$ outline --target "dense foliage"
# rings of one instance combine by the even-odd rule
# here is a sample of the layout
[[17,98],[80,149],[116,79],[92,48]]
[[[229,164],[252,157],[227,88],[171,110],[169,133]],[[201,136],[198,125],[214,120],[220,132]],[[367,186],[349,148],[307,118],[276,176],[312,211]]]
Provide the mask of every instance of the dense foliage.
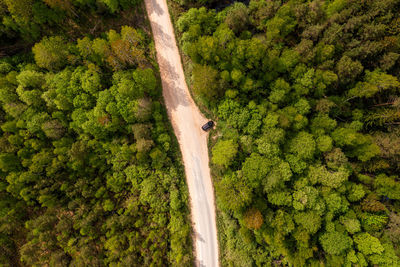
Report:
[[132,14],[136,13],[133,7],[140,7],[141,0],[0,0],[0,56],[11,55],[24,48],[28,47],[36,41],[40,40],[42,36],[58,33],[62,33],[70,39],[78,37],[83,35],[94,34],[101,30],[106,31],[116,24],[123,25],[123,23],[131,25],[132,21],[123,21],[132,16],[122,12],[124,10]]
[[[61,36],[48,36],[33,46],[33,54],[0,59],[0,266],[160,266],[164,265],[191,266],[190,228],[187,205],[188,198],[176,141],[172,134],[162,102],[161,91],[151,38],[142,30],[124,26],[119,33],[114,30],[107,31],[102,38],[91,39],[87,37],[78,39],[76,43],[67,41]],[[69,3],[66,1],[54,1],[58,3]]]
[[176,23],[183,52],[191,61],[189,68],[195,98],[218,119],[218,141],[212,141],[212,162],[219,215],[219,226],[222,264],[228,266],[268,266],[272,265],[321,266],[399,266],[400,238],[398,227],[400,223],[400,181],[398,175],[400,168],[400,63],[400,0],[325,0],[253,0],[248,4],[236,3],[219,12],[204,7],[191,9],[180,16]]

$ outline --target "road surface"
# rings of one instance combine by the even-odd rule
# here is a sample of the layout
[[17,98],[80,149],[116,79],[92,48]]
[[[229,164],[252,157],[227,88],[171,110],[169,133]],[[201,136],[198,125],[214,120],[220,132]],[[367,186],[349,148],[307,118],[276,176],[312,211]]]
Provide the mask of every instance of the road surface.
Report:
[[174,32],[170,18],[167,5],[166,0],[145,0],[146,9],[151,25],[153,33],[162,82],[163,94],[168,114],[179,143],[182,154],[190,197],[191,215],[193,225],[196,266],[207,267],[216,267],[219,265],[218,258],[218,247],[215,215],[214,194],[210,175],[207,142],[207,134],[201,130],[201,126],[208,121],[202,115],[192,99],[188,90],[185,80],[179,52],[176,43]]

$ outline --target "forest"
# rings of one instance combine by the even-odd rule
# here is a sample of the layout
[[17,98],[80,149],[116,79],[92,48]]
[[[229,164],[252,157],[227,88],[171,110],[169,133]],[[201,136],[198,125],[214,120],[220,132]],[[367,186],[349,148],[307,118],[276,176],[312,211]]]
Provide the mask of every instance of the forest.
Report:
[[400,0],[255,0],[233,3],[223,8],[215,8],[222,2],[205,0],[193,1],[176,0],[171,4],[175,13],[175,23],[186,72],[194,98],[204,112],[211,115],[218,123],[209,140],[212,172],[216,195],[221,266],[400,266],[400,244],[400,89]]
[[0,223],[0,266],[191,266],[193,260],[188,207],[188,194],[178,145],[168,120],[161,94],[161,85],[151,33],[142,1],[117,0],[0,0]]

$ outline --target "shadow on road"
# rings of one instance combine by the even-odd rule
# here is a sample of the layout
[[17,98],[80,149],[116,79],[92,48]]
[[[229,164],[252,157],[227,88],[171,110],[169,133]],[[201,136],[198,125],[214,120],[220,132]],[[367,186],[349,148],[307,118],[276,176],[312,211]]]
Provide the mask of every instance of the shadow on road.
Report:
[[163,45],[171,49],[174,49],[174,44],[175,40],[169,35],[163,31],[162,26],[156,22],[153,22],[153,33],[161,36],[162,42]]
[[208,162],[207,134],[202,131],[201,127],[206,120],[199,111],[191,97],[190,93],[187,87],[183,70],[179,51],[175,41],[174,33],[171,21],[168,12],[166,0],[145,0],[146,7],[152,28],[157,54],[157,59],[162,81],[164,102],[168,111],[168,115],[179,143],[181,149],[183,162],[185,166],[186,181],[188,185],[189,193],[189,201],[191,208],[191,216],[193,220],[193,244],[197,261],[196,259],[195,266],[219,267],[218,256],[218,243],[215,216],[215,209],[213,189]]
[[[189,106],[190,102],[186,93],[185,94],[185,89],[182,85],[182,81],[179,80],[180,77],[175,67],[176,66],[171,65],[170,61],[161,55],[159,57],[159,65],[162,77],[164,77],[163,82],[163,86],[166,86],[166,93],[168,93],[169,98],[164,100],[172,104],[170,107],[175,110],[180,106]],[[163,72],[168,74],[163,76]]]
[[153,7],[151,11],[153,11],[159,16],[163,15],[164,13],[163,9],[161,7],[157,2],[157,0],[151,0],[152,2],[152,7]]
[[204,238],[202,238],[201,234],[197,232],[196,231],[196,235],[197,239],[201,241],[201,242],[205,242]]

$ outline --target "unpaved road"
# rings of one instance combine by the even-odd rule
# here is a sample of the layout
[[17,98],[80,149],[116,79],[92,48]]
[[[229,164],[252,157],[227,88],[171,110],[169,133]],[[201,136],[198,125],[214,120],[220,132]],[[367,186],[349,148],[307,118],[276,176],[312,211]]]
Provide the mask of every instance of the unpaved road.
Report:
[[208,121],[202,115],[193,101],[188,90],[185,80],[179,52],[176,44],[174,32],[170,18],[167,5],[166,0],[145,0],[146,8],[153,33],[157,55],[157,59],[160,69],[163,90],[163,94],[169,117],[178,140],[182,154],[184,163],[186,176],[190,197],[191,212],[194,234],[194,241],[196,256],[196,266],[207,267],[218,267],[218,249],[213,188],[210,175],[207,142],[207,134],[201,130],[201,126]]

